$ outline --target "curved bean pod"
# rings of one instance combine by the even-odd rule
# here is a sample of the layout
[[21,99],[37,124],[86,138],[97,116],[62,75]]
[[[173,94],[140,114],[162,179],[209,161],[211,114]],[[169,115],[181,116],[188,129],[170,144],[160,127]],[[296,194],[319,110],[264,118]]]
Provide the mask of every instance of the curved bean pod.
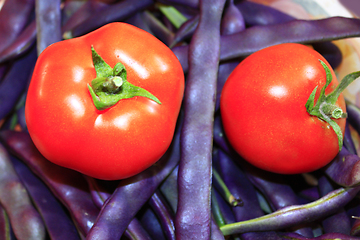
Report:
[[12,163],[17,173],[24,184],[37,208],[39,211],[46,226],[48,233],[52,240],[74,240],[81,239],[76,229],[74,224],[65,211],[63,207],[46,186],[38,177],[34,175],[30,169],[23,163],[19,160],[15,158],[12,158]]
[[180,27],[176,32],[172,41],[170,45],[169,44],[170,48],[174,47],[177,44],[183,41],[190,39],[191,37],[195,31],[198,25],[199,19],[199,15],[195,15],[195,16],[189,19],[184,23],[180,26]]
[[36,61],[36,53],[33,49],[31,52],[21,58],[17,59],[17,60],[10,68],[2,81],[0,85],[0,103],[1,107],[0,112],[0,119],[2,119],[10,113],[16,104],[21,95],[25,91],[27,84],[30,79],[32,71]]
[[339,208],[343,207],[355,197],[360,190],[360,187],[353,188],[340,188],[329,193],[318,200],[310,203],[309,204],[289,206],[264,216],[246,221],[224,225],[220,230],[226,235],[245,232],[260,231],[279,230],[311,221],[314,221],[323,217],[328,216],[336,212]]
[[64,36],[67,36],[67,38],[77,37],[87,33],[108,23],[115,21],[122,21],[132,16],[136,13],[140,11],[145,9],[153,4],[155,2],[152,0],[125,0],[114,4],[100,11],[94,13],[88,18],[84,21],[67,32],[64,33]]
[[234,5],[234,1],[232,0],[228,0],[228,2],[225,8],[221,23],[221,35],[227,35],[237,33],[243,31],[245,28],[245,22],[241,11]]
[[216,85],[220,47],[220,21],[225,1],[211,1],[205,0],[200,2],[200,17],[199,24],[192,38],[189,50],[189,70],[185,92],[184,103],[184,122],[181,137],[181,158],[179,166],[178,183],[179,198],[175,220],[176,234],[176,238],[180,240],[183,239],[210,239],[211,235],[211,168],[213,132],[213,120],[215,105]]
[[34,0],[6,0],[3,5],[0,12],[0,52],[7,48],[18,36],[24,28],[28,22],[31,14],[34,8]]
[[83,176],[78,172],[65,168],[59,166],[50,162],[42,156],[33,143],[28,133],[26,132],[17,132],[8,130],[0,132],[0,138],[12,153],[24,162],[37,176],[41,178],[44,182],[63,204],[67,208],[73,219],[80,233],[85,236],[94,223],[99,211],[93,202],[86,182]]
[[62,40],[61,27],[61,12],[60,8],[61,0],[35,0],[35,6],[37,30],[37,49],[38,55],[47,47],[51,44]]
[[11,162],[10,157],[3,145],[0,145],[0,195],[0,203],[5,209],[9,217],[13,231],[17,239],[22,240],[38,240],[45,239],[46,235],[46,232],[44,224],[38,212],[32,204],[31,200],[25,187],[22,183],[14,169]]
[[151,208],[147,208],[143,213],[140,213],[139,219],[141,222],[144,228],[149,234],[153,239],[160,240],[167,240],[165,236],[164,232],[160,223],[156,215]]

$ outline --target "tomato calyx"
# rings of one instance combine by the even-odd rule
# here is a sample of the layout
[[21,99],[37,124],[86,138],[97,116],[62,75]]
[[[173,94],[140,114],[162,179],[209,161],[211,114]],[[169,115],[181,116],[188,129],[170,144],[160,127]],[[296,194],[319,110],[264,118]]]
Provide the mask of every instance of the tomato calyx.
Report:
[[325,96],[325,90],[332,80],[332,76],[331,72],[329,68],[323,61],[319,60],[323,67],[326,73],[326,82],[320,91],[319,98],[314,106],[315,98],[315,94],[317,90],[318,86],[316,86],[310,95],[305,105],[307,111],[310,115],[315,116],[327,122],[333,129],[337,135],[339,147],[339,151],[341,151],[343,143],[343,137],[341,129],[337,123],[332,119],[346,118],[348,114],[344,112],[340,107],[336,105],[336,101],[342,92],[347,86],[360,76],[360,71],[348,74],[342,80],[339,84],[332,92]]
[[149,98],[159,104],[162,102],[152,94],[144,89],[134,85],[127,81],[127,74],[125,66],[119,62],[112,69],[95,50],[93,46],[91,48],[92,54],[92,58],[96,73],[96,78],[91,81],[91,84],[87,84],[88,89],[93,100],[95,107],[99,110],[104,110],[114,105],[122,99],[126,99],[138,96]]

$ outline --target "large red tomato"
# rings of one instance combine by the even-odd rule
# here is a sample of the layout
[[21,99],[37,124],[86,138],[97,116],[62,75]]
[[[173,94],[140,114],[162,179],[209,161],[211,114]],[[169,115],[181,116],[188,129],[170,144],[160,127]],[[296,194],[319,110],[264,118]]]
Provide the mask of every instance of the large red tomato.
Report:
[[[321,168],[332,160],[339,151],[338,136],[330,125],[319,117],[310,115],[307,110],[306,104],[313,90],[318,86],[315,96],[315,102],[319,98],[320,90],[326,82],[326,71],[319,60],[323,61],[329,68],[333,78],[325,91],[325,95],[333,91],[338,84],[336,77],[330,66],[321,55],[309,47],[299,44],[287,43],[266,48],[251,55],[241,62],[230,75],[223,88],[220,105],[221,113],[225,134],[236,151],[247,161],[260,168],[277,173],[290,174],[309,172]],[[337,124],[341,136],[345,128],[345,118],[331,119]],[[344,99],[341,94],[334,104],[344,112],[346,111]]]
[[[36,64],[29,88],[26,103],[26,116],[27,126],[32,139],[39,150],[47,159],[59,165],[76,170],[92,177],[107,180],[123,179],[135,175],[155,163],[165,152],[171,143],[180,108],[184,90],[184,75],[180,63],[169,48],[149,33],[125,23],[111,23],[81,37],[63,41],[51,45],[41,53]],[[109,98],[123,90],[124,98],[107,105]],[[98,101],[102,96],[105,104],[97,109],[93,100]],[[119,75],[116,71],[119,61],[125,67]],[[89,90],[101,90],[91,95]],[[111,89],[112,83],[117,89]],[[99,81],[94,83],[96,77]],[[131,94],[127,95],[129,89]]]

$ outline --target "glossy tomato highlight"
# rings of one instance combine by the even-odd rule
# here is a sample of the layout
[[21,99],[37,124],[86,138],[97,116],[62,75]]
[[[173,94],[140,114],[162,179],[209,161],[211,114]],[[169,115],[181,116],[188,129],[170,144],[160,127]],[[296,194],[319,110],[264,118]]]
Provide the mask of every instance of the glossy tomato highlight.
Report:
[[[110,180],[122,179],[132,176],[144,170],[159,160],[171,144],[184,90],[184,75],[179,61],[169,48],[149,33],[126,23],[110,23],[84,36],[59,42],[49,46],[39,56],[28,91],[26,103],[26,117],[28,129],[32,139],[39,150],[47,159],[57,164],[99,179]],[[118,93],[122,93],[122,99],[107,106],[108,97]],[[105,105],[95,107],[94,101],[104,101]],[[134,91],[129,95],[123,92],[125,88]],[[146,92],[145,95],[137,95],[139,91]],[[156,98],[149,98],[150,94]],[[92,81],[96,78],[97,82]]]
[[[324,62],[329,68],[333,78],[325,91],[326,95],[335,89],[338,84],[335,74],[323,56],[309,47],[301,44],[287,43],[263,49],[249,56],[238,65],[231,74],[225,84],[221,94],[220,105],[222,119],[225,133],[233,147],[245,160],[258,167],[268,171],[284,174],[304,173],[316,170],[324,166],[334,158],[339,151],[338,137],[333,128],[325,121],[308,113],[306,108],[306,104],[313,90],[318,86],[315,96],[315,101],[319,96],[320,90],[326,82],[326,72],[320,61]],[[335,104],[342,111],[346,113],[344,97],[340,95]],[[345,127],[345,117],[334,120],[343,134]]]

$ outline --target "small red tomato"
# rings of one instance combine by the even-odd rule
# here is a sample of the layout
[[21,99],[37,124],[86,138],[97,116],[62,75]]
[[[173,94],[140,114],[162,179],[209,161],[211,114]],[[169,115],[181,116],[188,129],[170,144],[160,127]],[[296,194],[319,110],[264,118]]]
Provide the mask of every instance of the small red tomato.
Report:
[[[313,171],[326,165],[336,156],[342,146],[342,137],[345,127],[345,102],[343,96],[339,93],[329,106],[335,108],[334,112],[326,113],[323,119],[321,113],[325,111],[324,104],[315,104],[319,98],[321,88],[327,83],[327,76],[332,79],[321,98],[323,99],[338,86],[338,82],[334,73],[330,66],[320,54],[309,47],[300,44],[288,43],[265,48],[249,56],[240,63],[230,75],[223,88],[220,103],[221,114],[225,133],[233,147],[245,160],[262,169],[276,173],[287,174],[303,173]],[[340,118],[335,119],[331,114],[335,114],[336,111],[340,113]],[[327,75],[321,61],[330,69]],[[318,117],[308,113],[313,111],[317,112]],[[313,101],[310,96],[314,90]]]
[[184,92],[184,75],[179,61],[169,48],[156,38],[147,32],[125,23],[111,23],[81,37],[62,41],[49,46],[40,55],[36,64],[27,95],[25,114],[29,133],[39,151],[49,160],[59,165],[76,170],[89,176],[105,180],[115,180],[130,177],[144,170],[158,161],[168,148],[172,140]]

